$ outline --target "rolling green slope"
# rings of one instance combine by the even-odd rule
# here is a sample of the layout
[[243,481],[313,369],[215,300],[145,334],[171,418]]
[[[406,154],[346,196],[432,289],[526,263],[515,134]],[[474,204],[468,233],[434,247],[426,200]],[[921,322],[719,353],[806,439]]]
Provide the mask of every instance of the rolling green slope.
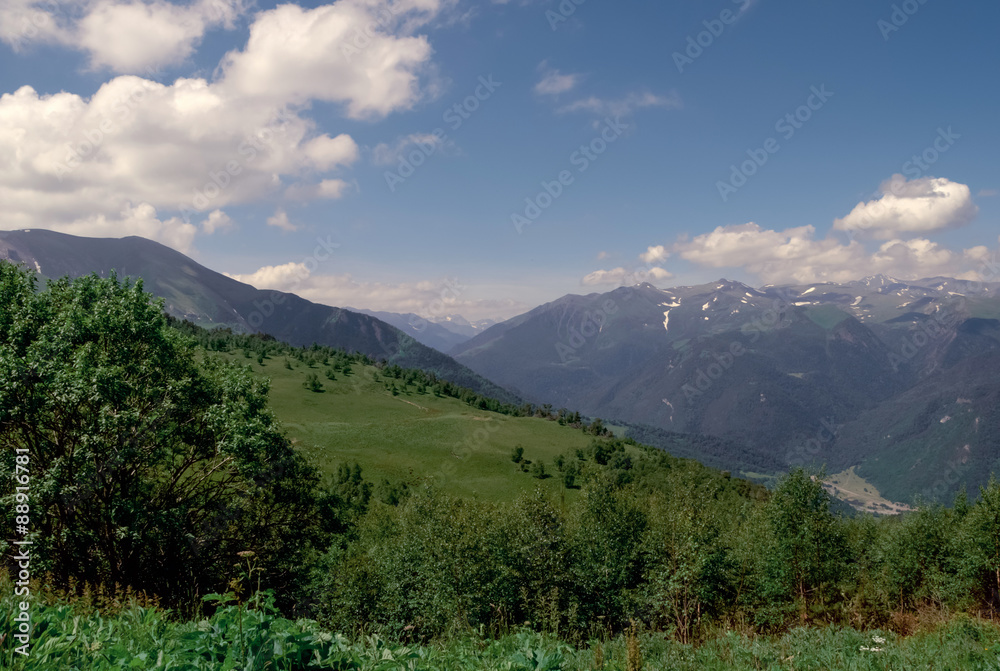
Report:
[[[396,380],[399,394],[394,396],[383,384],[384,374],[373,366],[352,365],[350,374],[335,373],[337,380],[326,379],[323,371],[288,357],[292,370],[286,369],[284,357],[249,362],[256,372],[271,379],[271,407],[298,449],[326,473],[333,475],[341,463],[359,463],[366,479],[379,483],[384,478],[394,485],[415,486],[426,482],[458,495],[497,500],[510,500],[537,487],[575,497],[576,490],[566,490],[554,463],[559,455],[573,455],[577,449],[586,449],[594,437],[541,418],[508,416],[471,407],[459,399],[435,396],[429,389],[420,394],[414,386],[405,387]],[[524,448],[524,459],[543,462],[550,477],[538,479],[523,471],[509,457],[518,444]],[[302,385],[310,373],[318,374],[325,390],[312,393]],[[242,365],[248,362],[241,353],[211,353]]]

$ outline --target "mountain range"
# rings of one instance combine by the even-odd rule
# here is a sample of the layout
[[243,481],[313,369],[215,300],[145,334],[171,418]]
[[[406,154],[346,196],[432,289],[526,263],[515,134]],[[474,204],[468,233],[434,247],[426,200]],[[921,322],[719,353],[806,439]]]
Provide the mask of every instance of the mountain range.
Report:
[[340,308],[316,304],[290,293],[260,290],[202,266],[188,257],[159,243],[136,236],[117,239],[84,238],[45,230],[0,231],[0,258],[34,269],[44,278],[77,277],[94,273],[105,276],[114,271],[121,277],[142,278],[145,290],[162,299],[166,313],[205,327],[222,327],[249,333],[262,332],[295,346],[309,346],[315,343],[361,353],[405,367],[421,369],[504,402],[517,403],[521,400],[504,389],[486,380],[439,351],[425,345],[390,324],[369,315]]
[[404,314],[349,307],[345,309],[372,316],[394,326],[423,344],[445,353],[498,322],[489,319],[470,322],[459,315],[449,315],[442,318],[428,319],[412,313]]
[[851,469],[892,501],[948,498],[962,484],[972,490],[1000,468],[1000,283],[975,283],[940,277],[905,282],[882,274],[853,282],[754,287],[730,280],[665,289],[643,284],[587,295],[568,295],[501,323],[469,323],[456,316],[427,321],[415,315],[323,306],[283,292],[261,291],[213,271],[160,244],[140,238],[91,239],[35,230],[0,232],[0,258],[21,263],[50,278],[109,272],[143,278],[145,289],[162,298],[166,312],[199,324],[267,334],[294,345],[323,344],[360,352],[407,367],[420,368],[505,402],[529,401],[597,417],[638,440],[753,477],[777,473],[795,465],[825,466],[830,473]]
[[1000,387],[1000,283],[977,284],[939,277],[907,282],[881,275],[843,284],[826,283],[755,288],[725,279],[704,285],[659,289],[649,284],[619,288],[607,293],[565,296],[491,328],[453,349],[450,354],[476,372],[531,399],[637,425],[646,443],[672,432],[708,434],[738,445],[744,470],[774,471],[775,465],[824,464],[832,471],[854,467],[887,497],[905,501],[950,495],[960,482],[975,487],[1000,468],[1000,426],[996,403]]

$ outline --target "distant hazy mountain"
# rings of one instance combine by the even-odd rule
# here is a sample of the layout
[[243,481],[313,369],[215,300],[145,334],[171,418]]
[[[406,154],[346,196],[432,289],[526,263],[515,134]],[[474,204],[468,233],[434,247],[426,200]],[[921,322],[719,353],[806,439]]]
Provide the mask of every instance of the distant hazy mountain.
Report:
[[142,278],[146,290],[164,300],[167,313],[208,327],[223,326],[246,332],[264,332],[293,345],[306,346],[317,343],[363,353],[404,366],[435,372],[440,377],[508,402],[519,402],[516,396],[484,379],[440,352],[422,344],[393,326],[369,315],[312,303],[293,294],[275,291],[262,291],[204,267],[184,255],[158,243],[139,237],[115,239],[84,238],[43,230],[0,231],[0,258],[23,264],[48,278],[75,277],[95,273],[105,276],[114,269],[120,277]]
[[461,344],[473,336],[477,331],[467,334],[464,329],[453,329],[446,323],[437,323],[412,313],[401,314],[397,312],[382,312],[350,307],[345,309],[374,317],[394,326],[404,333],[412,336],[415,340],[435,349],[440,352],[447,352],[457,345]]
[[471,321],[471,322],[460,315],[450,315],[443,317],[432,320],[437,324],[457,334],[471,338],[498,323],[497,321],[490,319]]
[[456,359],[483,375],[534,400],[575,409],[602,418],[649,425],[665,431],[709,434],[742,446],[740,464],[756,462],[761,470],[772,470],[775,456],[783,465],[817,461],[838,468],[859,464],[859,472],[899,498],[933,489],[950,463],[958,459],[960,474],[937,489],[950,493],[959,480],[978,485],[992,469],[1000,471],[1000,429],[990,404],[1000,396],[1000,284],[976,285],[942,277],[906,283],[884,275],[849,283],[755,288],[726,280],[698,286],[660,290],[648,284],[621,288],[608,293],[564,297],[497,325],[451,350]]

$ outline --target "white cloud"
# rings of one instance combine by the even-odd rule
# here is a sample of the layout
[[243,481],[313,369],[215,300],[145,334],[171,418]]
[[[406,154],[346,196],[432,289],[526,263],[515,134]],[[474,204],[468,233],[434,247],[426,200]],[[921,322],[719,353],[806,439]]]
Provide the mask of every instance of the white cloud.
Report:
[[940,275],[959,277],[974,270],[983,253],[978,247],[962,252],[950,250],[933,241],[920,238],[906,240],[896,239],[885,242],[872,253],[856,239],[844,244],[834,238],[816,239],[814,226],[806,226],[779,231],[764,229],[752,222],[747,224],[717,228],[711,232],[675,243],[670,249],[682,258],[701,266],[715,268],[741,268],[756,275],[765,283],[848,282],[871,274],[883,273],[904,279],[916,279]]
[[542,79],[535,85],[534,90],[538,95],[557,95],[568,92],[575,88],[581,80],[581,75],[577,74],[564,74],[555,69],[549,68],[546,61],[540,64],[539,69],[542,73]]
[[875,200],[858,203],[847,216],[834,221],[835,230],[847,231],[885,240],[909,233],[923,234],[966,225],[976,216],[978,209],[972,201],[970,187],[941,178],[927,177],[908,181],[898,173],[880,186],[881,197]]
[[289,262],[285,264],[274,266],[265,266],[250,274],[243,275],[224,273],[229,277],[253,286],[259,289],[268,289],[294,292],[304,281],[310,277],[310,271],[304,263]]
[[217,27],[233,28],[235,19],[246,11],[242,0],[200,0],[184,5],[158,0],[152,2],[104,0],[7,0],[0,12],[0,38],[17,51],[22,51],[33,42],[59,44],[88,53],[92,69],[106,68],[123,74],[154,70],[183,62],[192,54],[207,31]]
[[[45,226],[31,226],[86,237],[121,237],[125,230],[127,235],[135,235],[159,241],[178,250],[185,252],[190,250],[197,232],[197,227],[177,217],[172,217],[161,220],[155,207],[148,203],[139,203],[137,206],[125,205],[123,209],[110,215],[100,213],[79,219],[70,224],[55,222],[47,222]],[[29,228],[26,226],[12,226],[11,228]]]
[[214,210],[202,223],[202,227],[205,234],[211,235],[218,231],[228,231],[233,229],[237,226],[227,214],[220,210]]
[[385,166],[395,165],[406,156],[409,151],[420,151],[425,157],[435,152],[445,141],[442,135],[417,133],[400,138],[393,144],[383,143],[376,145],[372,151],[372,161],[377,165]]
[[16,52],[24,51],[34,43],[57,43],[69,39],[57,22],[57,17],[63,10],[61,3],[52,4],[33,0],[4,0],[0,5],[0,40],[7,44]]
[[668,258],[670,254],[662,244],[657,246],[651,246],[647,248],[647,251],[639,256],[640,260],[647,264],[651,264]]
[[290,186],[285,192],[285,196],[291,200],[302,201],[339,199],[352,189],[352,184],[340,179],[326,179],[316,184],[298,184]]
[[286,232],[293,232],[299,230],[299,227],[291,222],[286,212],[282,209],[278,209],[274,214],[266,220],[267,225],[280,229]]
[[303,147],[304,154],[313,167],[321,171],[328,171],[335,168],[347,166],[351,164],[358,158],[359,150],[357,145],[351,137],[345,134],[341,134],[334,138],[324,135],[315,138],[306,143]]
[[598,270],[588,274],[580,282],[585,286],[599,286],[603,285],[620,286],[630,286],[646,282],[654,282],[672,278],[673,274],[660,267],[655,266],[637,269],[630,269],[619,267],[609,270]]
[[312,274],[306,264],[294,262],[276,266],[267,266],[247,275],[227,274],[233,278],[259,288],[292,292],[316,303],[339,307],[350,306],[361,309],[417,314],[426,318],[437,318],[450,314],[460,314],[468,319],[505,319],[525,312],[530,306],[514,300],[477,298],[472,295],[476,290],[465,286],[458,291],[454,290],[455,282],[448,280],[429,280],[401,283],[366,282],[356,279],[351,274],[331,275]]
[[[303,104],[313,100],[343,104],[350,118],[379,118],[395,111],[412,107],[421,97],[420,77],[430,60],[432,49],[426,36],[413,36],[404,33],[435,13],[444,4],[437,0],[410,0],[393,4],[370,0],[341,0],[309,10],[290,3],[260,13],[251,28],[245,49],[228,53],[222,64],[223,76],[220,86],[232,96],[284,104]],[[402,34],[392,34],[393,27]]]
[[209,28],[221,25],[232,28],[234,17],[243,12],[242,4],[215,0],[203,0],[187,6],[181,6],[166,2],[116,2],[112,0],[93,3],[88,14],[79,22],[76,33],[76,45],[90,53],[92,68],[106,67],[117,72],[138,72],[148,68],[157,68],[182,62],[188,58]]
[[598,116],[628,116],[638,109],[656,107],[667,109],[679,109],[682,105],[680,97],[674,92],[664,96],[654,94],[650,92],[642,92],[640,93],[632,93],[621,99],[615,100],[610,100],[592,96],[588,98],[579,100],[558,109],[558,113],[588,112]]
[[994,197],[1000,195],[1000,191],[993,189],[982,189],[977,193],[977,197]]
[[[46,228],[82,235],[144,235],[187,251],[196,234],[210,234],[225,229],[214,210],[276,197],[297,200],[340,198],[351,189],[340,174],[357,160],[360,150],[350,135],[318,133],[314,122],[303,114],[312,99],[341,102],[350,116],[376,116],[407,108],[421,96],[418,73],[430,64],[431,51],[425,39],[407,34],[448,3],[440,0],[342,0],[310,10],[287,4],[256,15],[246,48],[227,54],[216,80],[181,78],[168,85],[133,75],[120,75],[103,84],[88,98],[65,92],[44,96],[28,86],[0,97],[0,202],[4,205],[3,229]],[[16,6],[0,9],[0,35],[10,40],[12,12],[32,8],[21,0],[12,0]],[[214,0],[200,0],[187,9],[211,13]],[[110,3],[84,2],[85,17]],[[370,42],[358,53],[341,51],[366,39]],[[155,2],[147,7],[167,10]],[[124,53],[119,59],[138,58]]]

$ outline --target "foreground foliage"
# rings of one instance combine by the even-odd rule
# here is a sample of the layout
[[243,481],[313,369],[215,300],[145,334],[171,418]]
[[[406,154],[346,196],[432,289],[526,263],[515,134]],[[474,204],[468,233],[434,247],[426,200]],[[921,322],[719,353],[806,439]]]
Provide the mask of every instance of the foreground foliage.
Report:
[[[951,508],[929,505],[896,519],[836,515],[819,479],[799,468],[778,480],[774,491],[610,434],[604,424],[567,411],[499,404],[435,378],[326,348],[293,349],[265,337],[177,330],[140,286],[97,277],[51,283],[39,292],[31,275],[0,263],[0,524],[12,530],[17,506],[30,507],[31,573],[74,605],[35,604],[33,642],[46,668],[409,668],[626,668],[745,668],[887,668],[886,658],[911,669],[940,653],[957,669],[988,663],[971,641],[990,651],[997,632],[962,614],[995,618],[1000,608],[1000,484],[991,480],[972,502],[962,493]],[[269,411],[268,382],[233,362],[237,347],[262,369],[266,358],[283,357],[287,370],[304,369],[309,385],[294,384],[298,398],[348,399],[341,377],[379,387],[392,405],[395,395],[450,397],[482,413],[492,409],[573,435],[576,440],[539,455],[537,445],[501,444],[494,466],[523,481],[549,484],[507,499],[449,496],[432,477],[369,483],[360,466],[341,463],[324,482]],[[172,609],[173,619],[145,606],[120,609],[129,589],[154,595]],[[940,611],[951,624],[923,637],[895,639],[920,630],[919,613]],[[19,501],[11,483],[17,466],[30,470],[30,502]],[[105,595],[97,613],[81,610],[93,589]],[[463,451],[450,450],[444,465],[463,458]],[[15,611],[8,583],[0,597]],[[204,604],[205,592],[227,592]]]
[[[0,445],[0,522],[13,531],[16,513],[29,519],[27,539],[32,542],[32,571],[52,573],[61,587],[76,584],[131,586],[152,592],[174,605],[219,587],[239,551],[254,550],[277,587],[286,586],[314,540],[322,537],[317,472],[295,451],[267,407],[267,382],[238,367],[196,357],[194,342],[168,326],[161,307],[137,284],[95,277],[50,282],[44,291],[37,291],[34,275],[0,262]],[[15,496],[15,467],[28,500]]]
[[[1000,628],[990,622],[961,617],[938,623],[908,638],[880,630],[863,632],[848,628],[795,629],[779,637],[752,637],[724,632],[700,646],[682,644],[654,634],[595,638],[572,647],[552,636],[521,630],[488,639],[476,632],[433,644],[401,643],[370,635],[351,639],[325,631],[315,621],[282,619],[268,594],[256,596],[247,603],[234,604],[229,593],[229,605],[222,605],[212,616],[177,622],[158,609],[129,605],[105,616],[60,602],[36,602],[33,607],[33,646],[29,656],[13,655],[9,641],[0,641],[0,668],[13,670],[56,669],[63,671],[109,671],[123,669],[177,671],[292,671],[315,669],[374,671],[471,671],[475,670],[518,671],[674,669],[678,670],[769,669],[946,669],[995,670],[1000,668]],[[0,629],[10,632],[15,609],[8,579],[0,579]]]

